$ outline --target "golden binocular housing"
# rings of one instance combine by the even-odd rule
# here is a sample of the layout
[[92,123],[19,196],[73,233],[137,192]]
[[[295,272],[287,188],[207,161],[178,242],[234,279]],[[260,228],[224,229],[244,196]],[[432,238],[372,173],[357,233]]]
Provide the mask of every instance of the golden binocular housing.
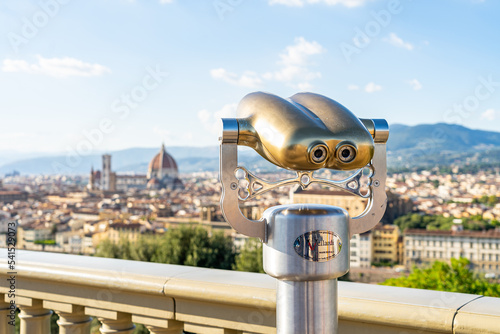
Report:
[[[238,118],[223,119],[223,131],[220,140],[221,155],[220,166],[220,176],[223,188],[223,192],[221,200],[223,213],[227,221],[240,233],[266,241],[265,222],[249,220],[241,214],[238,204],[274,188],[297,183],[305,189],[314,182],[338,188],[358,196],[368,198],[367,208],[360,216],[351,218],[351,234],[360,233],[368,230],[379,221],[385,210],[386,200],[385,190],[386,168],[386,144],[389,134],[388,123],[382,119],[360,119],[339,103],[327,97],[312,93],[298,93],[287,99],[263,92],[250,93],[243,98],[238,107]],[[257,177],[237,164],[237,145],[249,146],[268,161],[282,168],[296,172],[297,177],[276,182],[268,182]],[[338,170],[357,170],[353,175],[344,180],[339,181],[317,178],[313,175],[314,171],[324,168]],[[360,178],[365,167],[370,168],[368,191],[365,195],[360,192]]]

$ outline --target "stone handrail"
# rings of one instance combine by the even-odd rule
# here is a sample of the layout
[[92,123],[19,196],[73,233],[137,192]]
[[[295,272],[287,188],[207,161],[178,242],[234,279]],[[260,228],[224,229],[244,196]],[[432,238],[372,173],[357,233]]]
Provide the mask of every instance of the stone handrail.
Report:
[[[183,331],[202,334],[253,333],[275,333],[275,307],[276,303],[275,280],[264,274],[260,274],[102,258],[31,251],[17,251],[16,258],[15,274],[10,274],[6,249],[0,249],[0,293],[3,298],[0,302],[0,333],[14,333],[13,328],[9,323],[10,301],[14,300],[20,311],[21,334],[45,334],[50,332],[49,323],[52,312],[58,313],[60,333],[89,333],[91,317],[96,317],[102,322],[101,333],[133,333],[134,323],[142,323],[153,333],[182,333]],[[500,299],[471,295],[343,282],[339,282],[339,317],[340,333],[500,333]],[[15,299],[9,292],[11,288],[10,276],[15,276]]]

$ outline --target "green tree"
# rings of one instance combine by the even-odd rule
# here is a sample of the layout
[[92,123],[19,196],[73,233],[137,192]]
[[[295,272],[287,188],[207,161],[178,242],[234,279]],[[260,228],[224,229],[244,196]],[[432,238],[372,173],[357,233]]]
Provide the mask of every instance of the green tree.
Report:
[[223,235],[222,233],[214,233],[211,237],[204,228],[198,225],[188,225],[170,229],[163,236],[149,235],[140,236],[136,242],[132,243],[126,238],[122,238],[116,244],[108,240],[104,240],[99,244],[96,252],[96,256],[103,257],[171,264],[186,265],[211,268],[226,269],[231,269],[235,259],[235,252],[233,248],[232,239]]
[[99,257],[114,258],[121,258],[120,253],[120,249],[118,245],[112,242],[108,239],[105,239],[98,244],[96,251],[95,256]]
[[246,242],[242,248],[240,252],[236,257],[236,262],[233,269],[240,271],[253,272],[264,273],[263,266],[262,247],[262,243],[258,239],[254,238],[249,238]]
[[491,283],[485,279],[480,278],[473,272],[469,269],[470,261],[464,258],[458,259],[451,259],[451,264],[438,261],[434,262],[430,268],[414,268],[411,273],[407,276],[389,279],[382,283],[383,285],[434,290],[443,291],[464,293],[475,294],[493,297],[500,297],[500,284]]
[[487,205],[488,203],[488,205],[493,207],[494,206],[498,203],[498,198],[494,195],[492,195],[488,197]]

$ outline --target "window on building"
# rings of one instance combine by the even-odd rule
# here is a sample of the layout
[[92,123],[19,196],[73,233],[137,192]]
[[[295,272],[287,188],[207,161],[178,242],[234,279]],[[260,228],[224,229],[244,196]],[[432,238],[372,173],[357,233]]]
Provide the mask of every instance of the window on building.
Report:
[[473,248],[473,244],[474,243],[470,242],[470,248]]

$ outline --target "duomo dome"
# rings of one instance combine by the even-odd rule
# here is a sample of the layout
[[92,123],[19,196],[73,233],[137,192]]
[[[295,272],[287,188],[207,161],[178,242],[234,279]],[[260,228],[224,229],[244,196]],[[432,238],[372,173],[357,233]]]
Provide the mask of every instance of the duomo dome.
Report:
[[177,164],[173,157],[169,154],[166,151],[164,144],[163,143],[159,153],[155,155],[149,164],[148,168],[147,177],[148,181],[147,186],[149,188],[162,188],[175,189],[181,187],[182,183],[178,177],[178,169]]

